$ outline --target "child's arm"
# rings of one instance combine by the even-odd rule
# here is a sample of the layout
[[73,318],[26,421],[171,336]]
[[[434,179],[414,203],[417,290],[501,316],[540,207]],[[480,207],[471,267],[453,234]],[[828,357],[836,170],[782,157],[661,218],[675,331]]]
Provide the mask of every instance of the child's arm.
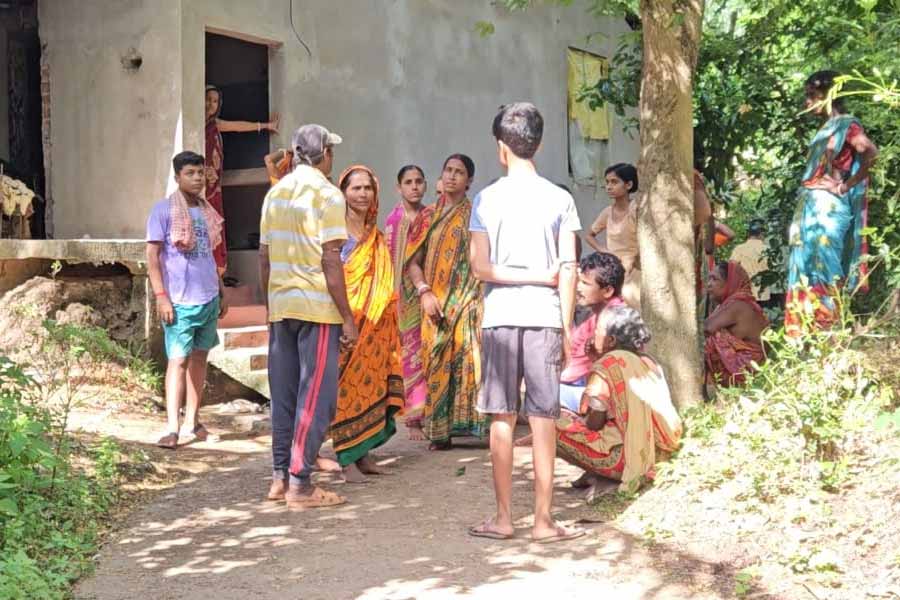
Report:
[[167,294],[163,281],[160,257],[162,249],[163,242],[153,241],[148,241],[146,251],[148,266],[148,275],[155,298],[158,317],[164,324],[171,324],[174,319],[174,309],[170,299]]
[[282,148],[264,156],[264,162],[267,173],[271,180],[277,180],[281,178],[282,174],[278,168],[278,163],[283,160],[287,153],[288,152]]
[[558,282],[559,272],[559,265],[555,265],[548,269],[531,269],[511,267],[492,264],[490,260],[490,241],[487,233],[472,231],[470,245],[470,262],[474,276],[482,282],[519,285],[531,285],[556,286]]
[[225,294],[225,290],[223,278],[223,274],[219,272],[218,276],[219,296],[219,318],[223,317],[227,314],[228,310],[228,305]]
[[589,231],[585,237],[586,242],[597,252],[609,253],[609,250],[597,241],[596,236],[606,230],[608,217],[608,209],[604,209],[592,224]]

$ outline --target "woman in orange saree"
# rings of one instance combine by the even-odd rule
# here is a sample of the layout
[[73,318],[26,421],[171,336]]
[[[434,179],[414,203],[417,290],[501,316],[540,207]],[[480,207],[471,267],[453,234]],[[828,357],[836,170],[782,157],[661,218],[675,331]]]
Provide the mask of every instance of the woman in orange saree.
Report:
[[750,278],[742,266],[736,261],[721,262],[709,273],[708,292],[719,304],[706,321],[704,327],[706,338],[704,349],[708,383],[716,383],[726,386],[741,385],[752,362],[762,363],[765,358],[760,335],[769,323],[762,309],[753,297]]
[[393,271],[389,249],[375,222],[378,211],[378,179],[369,167],[357,165],[346,169],[339,179],[339,186],[347,199],[347,227],[349,236],[342,252],[347,295],[359,332],[359,340],[351,350],[340,353],[337,413],[331,425],[331,438],[346,480],[353,483],[366,481],[365,475],[384,473],[369,456],[369,451],[383,444],[397,431],[393,416],[403,408],[404,400],[396,293],[393,286]]

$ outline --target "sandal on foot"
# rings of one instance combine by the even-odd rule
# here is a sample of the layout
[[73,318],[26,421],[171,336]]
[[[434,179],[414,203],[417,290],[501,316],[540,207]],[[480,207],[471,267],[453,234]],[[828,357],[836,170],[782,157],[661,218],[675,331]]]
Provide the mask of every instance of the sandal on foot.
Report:
[[271,484],[267,496],[267,500],[272,501],[279,501],[284,500],[288,487],[288,482],[284,479],[274,479]]
[[156,444],[158,447],[171,450],[175,450],[178,445],[178,437],[179,437],[177,432],[170,432],[158,440]]
[[333,492],[325,490],[316,486],[310,495],[302,495],[297,493],[290,489],[285,496],[288,509],[301,511],[306,509],[332,507],[347,503],[347,499]]
[[505,533],[493,528],[495,527],[493,519],[488,518],[479,525],[469,528],[468,532],[470,536],[499,540],[507,540],[513,538],[513,533]]
[[570,529],[561,526],[557,526],[555,535],[547,536],[537,539],[533,539],[534,542],[541,544],[548,544],[558,542],[574,540],[583,536],[586,534],[585,530],[576,528]]

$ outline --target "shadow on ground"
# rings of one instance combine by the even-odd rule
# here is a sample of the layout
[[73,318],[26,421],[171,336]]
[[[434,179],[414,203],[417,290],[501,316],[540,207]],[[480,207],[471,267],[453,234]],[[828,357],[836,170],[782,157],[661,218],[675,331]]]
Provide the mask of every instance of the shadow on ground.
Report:
[[[488,453],[481,447],[462,447],[449,452],[429,453],[419,444],[409,442],[402,431],[377,455],[381,463],[392,466],[392,473],[365,485],[340,484],[328,475],[316,476],[348,497],[350,503],[336,509],[289,513],[283,505],[262,500],[269,483],[268,447],[256,440],[259,451],[235,460],[223,453],[221,464],[215,464],[216,454],[197,449],[208,470],[157,496],[153,502],[135,511],[103,550],[96,574],[79,585],[76,598],[239,599],[274,597],[313,599],[404,599],[518,597],[642,599],[732,598],[735,572],[730,566],[702,560],[666,544],[648,545],[606,523],[596,523],[598,514],[566,485],[578,472],[559,461],[555,504],[560,520],[587,522],[588,535],[578,541],[544,546],[529,541],[530,522],[521,518],[514,540],[498,541],[470,538],[465,530],[492,512],[493,504]],[[530,449],[516,449],[515,509],[518,516],[531,513]]]

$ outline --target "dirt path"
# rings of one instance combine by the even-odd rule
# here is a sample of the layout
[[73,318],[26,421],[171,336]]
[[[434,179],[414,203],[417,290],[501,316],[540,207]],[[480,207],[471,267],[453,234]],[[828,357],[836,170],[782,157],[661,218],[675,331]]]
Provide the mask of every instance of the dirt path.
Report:
[[[530,543],[527,519],[521,519],[515,540],[503,542],[470,538],[465,529],[492,512],[493,502],[487,449],[475,446],[430,454],[421,443],[410,443],[402,429],[377,455],[381,463],[390,465],[392,473],[363,486],[339,485],[351,503],[337,509],[290,513],[282,505],[262,500],[269,482],[268,437],[228,436],[217,444],[203,444],[177,451],[179,461],[194,453],[205,468],[131,513],[101,553],[96,573],[76,587],[75,598],[104,600],[124,598],[244,600],[277,597],[308,600],[363,599],[527,598],[706,599],[730,597],[734,575],[721,565],[707,563],[660,544],[650,548],[608,524],[588,522],[589,534],[576,542],[544,546]],[[568,521],[598,517],[567,488],[576,471],[558,460],[556,503],[559,518]],[[530,449],[516,449],[516,514],[527,515],[531,501]]]

